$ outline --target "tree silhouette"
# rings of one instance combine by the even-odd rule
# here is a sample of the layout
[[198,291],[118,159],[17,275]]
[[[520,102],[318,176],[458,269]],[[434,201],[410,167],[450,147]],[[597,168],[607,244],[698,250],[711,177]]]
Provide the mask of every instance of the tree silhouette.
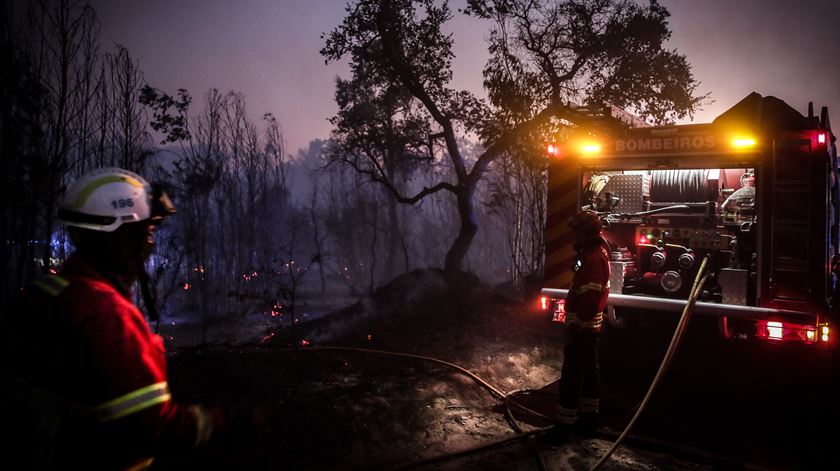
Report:
[[[459,233],[446,254],[445,269],[459,270],[478,229],[475,214],[476,187],[491,163],[505,153],[532,147],[560,122],[573,123],[580,120],[575,103],[592,104],[608,101],[657,122],[691,114],[705,97],[693,95],[697,85],[685,57],[663,47],[670,34],[667,10],[653,0],[646,8],[625,0],[589,0],[555,1],[525,0],[469,1],[464,13],[488,20],[492,24],[489,41],[490,58],[483,72],[489,102],[450,87],[453,37],[441,29],[453,15],[446,1],[424,0],[359,0],[348,5],[344,22],[328,34],[321,53],[329,62],[349,57],[354,75],[350,81],[339,81],[337,97],[341,109],[334,121],[339,133],[356,125],[374,126],[379,134],[404,132],[382,117],[394,116],[388,96],[400,97],[400,119],[425,120],[425,126],[414,125],[410,131],[427,130],[425,141],[433,158],[438,147],[449,161],[455,181],[444,180],[410,195],[403,194],[384,172],[372,165],[355,167],[389,190],[399,202],[413,204],[433,193],[446,190],[454,194],[460,221]],[[480,135],[485,149],[471,165],[459,143],[459,133]],[[397,142],[417,142],[417,138],[406,133],[397,138],[368,141],[379,146],[373,152],[380,152]],[[342,99],[353,94],[366,97],[367,114],[354,113],[361,101]],[[347,152],[371,153],[371,149],[347,142]]]

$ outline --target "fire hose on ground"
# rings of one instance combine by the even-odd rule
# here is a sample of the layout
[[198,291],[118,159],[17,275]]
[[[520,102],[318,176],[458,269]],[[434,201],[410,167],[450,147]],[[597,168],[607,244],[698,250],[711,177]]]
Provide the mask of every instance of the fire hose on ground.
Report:
[[[518,394],[529,394],[538,391],[527,389],[506,393],[498,389],[472,372],[456,364],[425,355],[386,351],[353,347],[325,346],[318,346],[296,351],[342,351],[366,353],[416,359],[436,363],[452,368],[469,377],[504,402],[506,419],[516,433],[507,437],[460,450],[424,459],[396,468],[400,470],[411,469],[441,461],[501,447],[544,432],[551,427],[540,428],[524,431],[518,424],[511,411],[511,406],[516,407],[536,417],[551,420],[551,418],[530,409],[515,401],[511,398]],[[669,346],[654,378],[631,420],[607,451],[589,471],[595,471],[601,468],[627,437],[649,402],[654,392],[672,363],[673,358],[681,342],[701,289],[707,278],[706,269],[709,257],[704,257],[696,276],[687,301]],[[538,462],[541,468],[546,469],[541,454],[537,453]]]
[[646,394],[642,400],[633,417],[623,431],[609,449],[589,471],[595,471],[601,468],[627,436],[646,407],[653,393],[671,364],[677,348],[680,344],[701,288],[707,279],[706,268],[708,261],[708,255],[703,260],[696,276],[686,304],[669,346],[657,372]]
[[[454,369],[467,376],[505,402],[505,415],[506,419],[516,433],[508,437],[467,448],[421,460],[396,468],[396,470],[404,470],[411,469],[441,461],[503,446],[543,432],[548,428],[541,428],[528,431],[523,431],[516,421],[509,407],[508,402],[510,395],[518,392],[506,393],[500,390],[470,371],[456,364],[436,358],[423,355],[379,350],[353,347],[325,346],[317,346],[297,351],[344,351],[375,354],[423,360],[443,365]],[[536,416],[546,417],[521,405],[515,404],[519,407]],[[537,452],[538,463],[541,469],[546,469],[541,457]]]

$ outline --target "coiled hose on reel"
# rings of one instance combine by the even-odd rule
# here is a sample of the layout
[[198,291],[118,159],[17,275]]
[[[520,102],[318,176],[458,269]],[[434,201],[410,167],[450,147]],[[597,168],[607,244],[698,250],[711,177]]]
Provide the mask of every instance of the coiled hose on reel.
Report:
[[656,202],[704,202],[708,200],[707,195],[706,186],[708,174],[708,170],[656,170],[652,172],[651,179],[650,200]]

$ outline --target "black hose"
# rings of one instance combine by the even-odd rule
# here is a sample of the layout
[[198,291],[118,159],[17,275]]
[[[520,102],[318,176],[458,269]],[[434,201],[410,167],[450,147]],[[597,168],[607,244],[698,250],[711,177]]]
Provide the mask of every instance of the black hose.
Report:
[[[512,401],[509,396],[518,392],[506,393],[496,388],[470,371],[456,364],[429,356],[354,347],[319,346],[296,350],[300,352],[309,351],[346,351],[377,354],[424,360],[444,365],[453,368],[469,377],[503,401],[505,405],[505,417],[516,434],[509,437],[492,442],[425,459],[402,466],[394,469],[399,470],[410,469],[440,461],[502,446],[530,437],[536,434],[544,432],[548,428],[542,428],[524,431],[515,420],[508,404],[511,403],[533,415],[544,418],[549,418]],[[545,471],[546,467],[538,450],[534,447],[535,456],[541,470]],[[282,349],[282,351],[294,351],[291,349]]]

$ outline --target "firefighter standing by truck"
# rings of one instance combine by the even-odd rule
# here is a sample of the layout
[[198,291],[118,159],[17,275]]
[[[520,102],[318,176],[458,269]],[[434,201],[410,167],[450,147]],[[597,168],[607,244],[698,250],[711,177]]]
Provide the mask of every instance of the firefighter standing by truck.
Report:
[[559,386],[559,396],[555,416],[556,425],[542,437],[543,441],[555,444],[566,442],[573,427],[584,433],[594,431],[599,417],[600,379],[599,375],[598,340],[609,291],[610,268],[606,242],[601,235],[603,224],[594,211],[582,211],[571,218],[569,225],[573,232],[577,254],[573,268],[574,276],[565,306],[567,327],[564,351],[564,359]]
[[163,342],[159,336],[152,334],[141,312],[131,301],[132,286],[145,272],[144,264],[154,244],[153,232],[162,219],[176,210],[164,192],[153,189],[141,176],[115,167],[91,171],[71,185],[59,213],[59,220],[66,225],[75,248],[60,273],[40,278],[29,287],[5,332],[15,361],[5,358],[18,390],[17,404],[8,404],[24,430],[11,431],[20,442],[13,451],[24,458],[32,469],[72,468],[76,465],[89,469],[146,469],[158,454],[195,448],[207,443],[222,415],[196,405],[188,406],[173,402],[168,386]]

